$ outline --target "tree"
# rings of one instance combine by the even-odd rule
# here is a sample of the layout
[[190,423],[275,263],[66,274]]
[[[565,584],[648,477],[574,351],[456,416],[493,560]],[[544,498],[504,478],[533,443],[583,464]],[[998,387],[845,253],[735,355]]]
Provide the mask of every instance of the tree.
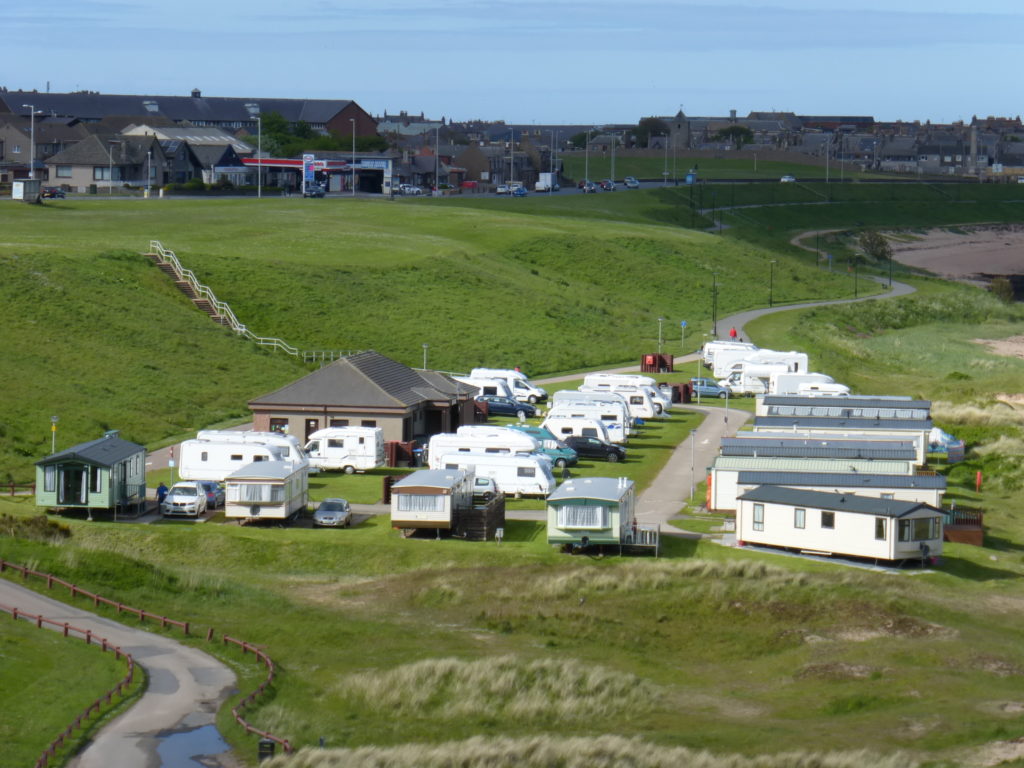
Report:
[[634,132],[636,146],[650,147],[650,137],[658,135],[667,135],[671,130],[669,125],[659,118],[653,117],[648,117],[640,120]]
[[586,147],[588,132],[580,132],[570,137],[569,142],[576,149],[582,149]]
[[889,240],[875,230],[864,230],[859,237],[859,246],[863,250],[864,254],[876,262],[884,262],[892,259],[892,252]]
[[731,142],[736,150],[740,149],[745,144],[752,143],[754,139],[753,133],[748,127],[741,125],[731,125],[715,133],[712,139],[720,141],[726,140]]

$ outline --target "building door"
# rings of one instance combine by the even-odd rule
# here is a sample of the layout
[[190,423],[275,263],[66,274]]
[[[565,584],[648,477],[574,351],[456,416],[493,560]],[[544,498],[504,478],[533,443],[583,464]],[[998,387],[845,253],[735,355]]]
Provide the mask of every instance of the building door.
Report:
[[84,504],[87,500],[87,470],[79,465],[59,468],[58,499],[58,504]]
[[305,442],[309,440],[311,434],[319,429],[319,419],[305,419],[305,429],[304,433],[305,437]]

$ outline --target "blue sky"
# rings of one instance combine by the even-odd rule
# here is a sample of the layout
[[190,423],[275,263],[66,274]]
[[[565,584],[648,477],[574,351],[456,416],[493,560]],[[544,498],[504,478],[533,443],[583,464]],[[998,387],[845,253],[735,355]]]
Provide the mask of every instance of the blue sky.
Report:
[[1024,38],[1024,4],[1019,0],[727,0],[296,0],[270,3],[265,0],[59,0],[7,1],[2,13],[5,43],[0,53],[0,84],[12,89],[93,90],[110,93],[187,94],[195,87],[210,96],[353,98],[372,114],[404,110],[433,117],[501,119],[520,123],[589,123],[634,122],[642,116],[672,114],[681,106],[690,115],[713,115],[775,109],[807,114],[870,114],[881,120],[969,120],[973,114],[1011,116],[1023,113],[1018,73]]

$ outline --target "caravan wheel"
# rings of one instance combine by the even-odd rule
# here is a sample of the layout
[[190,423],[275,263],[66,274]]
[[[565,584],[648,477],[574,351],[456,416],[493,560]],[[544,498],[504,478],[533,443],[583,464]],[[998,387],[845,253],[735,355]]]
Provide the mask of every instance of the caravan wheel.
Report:
[[344,473],[347,474],[351,475],[355,472],[355,468],[353,466],[349,465],[344,467]]

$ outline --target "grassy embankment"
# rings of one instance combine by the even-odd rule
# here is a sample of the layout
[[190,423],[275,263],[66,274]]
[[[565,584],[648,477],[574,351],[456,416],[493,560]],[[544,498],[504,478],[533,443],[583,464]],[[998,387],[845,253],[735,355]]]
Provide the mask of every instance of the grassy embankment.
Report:
[[[636,157],[627,154],[615,153],[615,178],[620,180],[629,175],[646,180],[667,180],[671,185],[678,179],[681,183],[690,169],[696,167],[698,178],[704,180],[761,179],[778,181],[783,175],[792,175],[802,179],[811,178],[824,180],[826,173],[825,165],[794,162],[755,160],[754,153],[746,150],[732,157],[713,158],[679,155]],[[583,179],[588,166],[591,180],[599,180],[611,176],[611,153],[592,151],[587,159],[583,152],[561,154],[565,175],[572,179]],[[842,172],[844,179],[873,178],[881,175],[865,173],[848,165]],[[836,182],[840,177],[840,169],[834,164],[829,171],[830,178]]]

